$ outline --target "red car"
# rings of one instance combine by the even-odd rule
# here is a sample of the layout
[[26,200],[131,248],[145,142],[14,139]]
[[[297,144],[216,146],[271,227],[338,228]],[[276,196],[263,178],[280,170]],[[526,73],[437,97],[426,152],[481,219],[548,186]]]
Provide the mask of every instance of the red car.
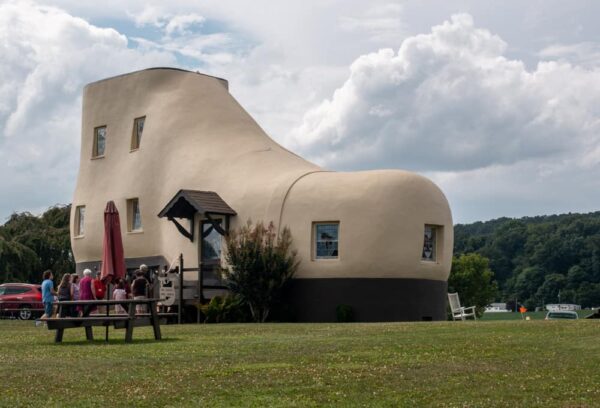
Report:
[[6,283],[0,285],[0,314],[6,316],[16,316],[22,320],[26,320],[30,319],[35,315],[40,315],[44,313],[42,299],[41,285],[21,283]]

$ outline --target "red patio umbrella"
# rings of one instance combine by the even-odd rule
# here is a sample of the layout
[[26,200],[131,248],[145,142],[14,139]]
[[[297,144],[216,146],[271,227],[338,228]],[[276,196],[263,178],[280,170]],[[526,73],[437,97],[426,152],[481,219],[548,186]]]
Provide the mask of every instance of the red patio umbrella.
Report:
[[[110,283],[118,278],[123,278],[125,275],[125,266],[124,253],[122,241],[119,213],[113,201],[109,201],[106,206],[104,214],[104,230],[101,280],[107,284],[107,299],[110,299]],[[106,341],[108,341],[108,324],[106,327]],[[109,305],[106,309],[107,316],[109,313]]]
[[[109,283],[114,281],[118,278],[125,278],[125,263],[120,224],[120,220],[118,211],[113,201],[108,201],[104,214],[104,229],[103,250],[101,276],[102,281],[106,282],[111,277]],[[110,293],[107,297],[110,298]]]

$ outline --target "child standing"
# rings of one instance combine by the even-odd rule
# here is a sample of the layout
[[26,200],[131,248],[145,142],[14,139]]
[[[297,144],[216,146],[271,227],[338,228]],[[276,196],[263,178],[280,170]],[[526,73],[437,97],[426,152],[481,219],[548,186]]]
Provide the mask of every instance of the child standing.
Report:
[[43,274],[43,281],[41,285],[42,291],[42,299],[44,307],[45,314],[41,318],[49,318],[53,317],[53,306],[54,298],[57,294],[54,288],[53,281],[53,274],[51,270],[46,270]]
[[[116,300],[126,300],[127,298],[127,294],[126,292],[124,283],[122,279],[117,283],[117,285],[113,292],[113,299]],[[116,313],[120,314],[124,314],[127,313],[126,311],[121,304],[117,304],[115,308]]]

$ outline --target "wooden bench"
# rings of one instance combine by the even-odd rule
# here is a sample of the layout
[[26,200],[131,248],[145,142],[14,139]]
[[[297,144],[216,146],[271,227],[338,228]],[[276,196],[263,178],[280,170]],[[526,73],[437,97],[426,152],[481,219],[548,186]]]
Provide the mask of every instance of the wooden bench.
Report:
[[[135,300],[129,299],[127,300],[97,300],[75,301],[64,301],[54,303],[58,306],[57,315],[60,316],[63,306],[72,307],[81,306],[83,309],[83,315],[79,317],[66,317],[44,318],[39,320],[45,321],[49,330],[56,330],[55,342],[61,343],[65,329],[84,327],[87,341],[93,341],[92,326],[102,326],[106,327],[106,341],[108,341],[108,329],[110,325],[117,329],[126,329],[125,342],[131,342],[133,335],[133,328],[143,326],[152,326],[154,330],[154,336],[157,341],[161,339],[160,323],[164,324],[169,317],[173,317],[177,315],[176,313],[158,313],[156,310],[156,304],[159,299],[139,299]],[[121,305],[127,308],[128,314],[117,314],[110,315],[110,305]],[[135,314],[137,305],[146,305],[151,313]],[[106,314],[91,314],[91,310],[99,306],[104,306],[106,309]]]

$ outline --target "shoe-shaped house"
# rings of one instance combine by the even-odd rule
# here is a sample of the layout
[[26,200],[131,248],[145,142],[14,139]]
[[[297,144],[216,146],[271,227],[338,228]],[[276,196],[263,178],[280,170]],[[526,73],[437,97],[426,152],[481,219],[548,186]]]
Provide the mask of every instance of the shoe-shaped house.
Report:
[[[103,213],[106,203],[112,199],[119,209],[127,267],[132,269],[142,263],[161,269],[173,263],[182,253],[187,268],[202,265],[204,289],[202,297],[211,298],[210,282],[221,257],[222,233],[252,220],[290,227],[301,264],[286,296],[298,321],[335,321],[338,305],[351,306],[356,321],[446,320],[447,280],[451,265],[453,242],[453,225],[448,202],[438,187],[422,176],[401,170],[346,172],[327,171],[290,152],[271,139],[229,93],[227,81],[198,73],[157,67],[91,83],[84,88],[80,167],[71,216],[72,246],[78,269],[98,267],[102,255]],[[185,278],[192,281],[196,275],[191,273]]]

